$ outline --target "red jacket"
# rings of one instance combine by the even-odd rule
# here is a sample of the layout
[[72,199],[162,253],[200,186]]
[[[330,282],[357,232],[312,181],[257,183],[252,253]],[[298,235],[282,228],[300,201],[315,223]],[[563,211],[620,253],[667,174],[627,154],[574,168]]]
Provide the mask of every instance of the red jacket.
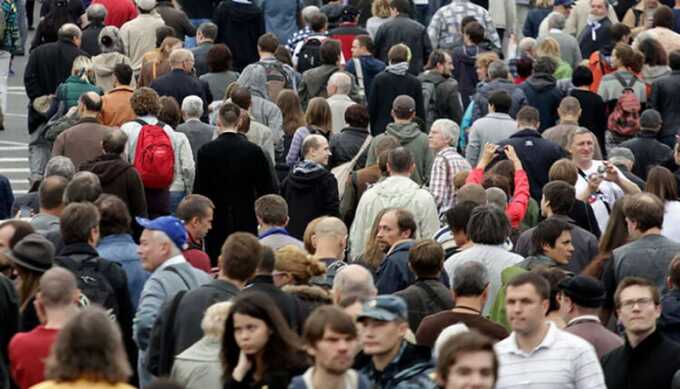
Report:
[[188,233],[189,240],[188,243],[188,248],[182,253],[185,258],[193,267],[204,271],[209,274],[211,273],[211,262],[209,257],[203,248],[203,242],[194,240],[190,233]]
[[46,329],[42,324],[29,332],[19,333],[14,336],[10,342],[9,347],[9,357],[12,377],[20,389],[27,389],[34,385],[44,381],[44,361],[48,356],[52,346],[55,341],[58,334],[59,330],[55,329]]
[[[514,196],[509,200],[505,210],[506,215],[511,223],[512,228],[516,229],[520,227],[521,222],[524,218],[527,211],[529,199],[529,184],[527,175],[524,170],[516,170],[514,177]],[[466,182],[466,184],[481,184],[484,178],[484,171],[479,168],[475,168],[469,172]]]
[[126,22],[135,18],[138,14],[137,9],[132,0],[93,0],[91,4],[101,4],[105,6],[107,10],[107,15],[104,22],[107,26],[112,25],[119,28]]

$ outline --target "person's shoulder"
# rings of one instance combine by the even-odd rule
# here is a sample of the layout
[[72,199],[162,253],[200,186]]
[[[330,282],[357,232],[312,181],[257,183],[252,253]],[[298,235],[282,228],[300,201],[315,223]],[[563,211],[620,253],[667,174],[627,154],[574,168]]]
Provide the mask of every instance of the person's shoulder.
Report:
[[590,343],[583,338],[558,328],[553,328],[556,332],[556,340],[559,346],[565,347],[572,350],[580,352],[584,352],[591,351],[595,356],[596,354],[594,348]]

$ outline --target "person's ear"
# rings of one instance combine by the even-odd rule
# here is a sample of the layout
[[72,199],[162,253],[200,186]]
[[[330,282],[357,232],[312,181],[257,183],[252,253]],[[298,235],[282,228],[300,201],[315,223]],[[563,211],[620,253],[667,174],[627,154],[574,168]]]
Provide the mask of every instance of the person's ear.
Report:
[[674,286],[672,280],[670,276],[669,276],[665,279],[667,287],[669,290],[674,288]]
[[78,288],[76,288],[73,292],[72,299],[72,303],[78,305],[80,301],[81,294],[81,290]]
[[543,307],[544,316],[548,316],[547,315],[549,311],[549,299],[543,299],[541,303]]

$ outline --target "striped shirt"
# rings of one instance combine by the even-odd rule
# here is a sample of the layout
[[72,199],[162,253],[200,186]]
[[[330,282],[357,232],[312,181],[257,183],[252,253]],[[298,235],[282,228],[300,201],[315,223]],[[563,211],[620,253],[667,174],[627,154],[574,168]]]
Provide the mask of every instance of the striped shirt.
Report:
[[523,352],[517,345],[515,332],[505,339],[496,344],[495,348],[498,355],[500,366],[496,389],[520,388],[525,389],[606,389],[603,372],[593,346],[583,339],[567,332],[558,329],[554,323],[548,321],[549,329],[542,342],[531,352]]
[[453,206],[454,197],[453,182],[455,175],[460,172],[472,170],[469,162],[465,159],[452,147],[447,147],[437,153],[431,168],[430,190],[436,202],[439,213],[441,214]]

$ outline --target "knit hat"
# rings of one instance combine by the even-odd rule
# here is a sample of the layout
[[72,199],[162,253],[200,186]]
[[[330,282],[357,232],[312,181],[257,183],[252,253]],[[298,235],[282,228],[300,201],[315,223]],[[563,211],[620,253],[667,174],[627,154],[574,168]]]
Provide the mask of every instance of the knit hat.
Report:
[[156,8],[156,0],[135,0],[135,2],[138,8],[145,11],[151,11],[155,6]]
[[651,131],[657,132],[662,124],[662,118],[660,114],[657,110],[653,109],[645,109],[640,116],[640,127],[642,130]]
[[561,292],[572,300],[577,305],[590,308],[598,308],[603,305],[606,296],[604,288],[600,281],[591,277],[580,275],[563,279],[558,285]]
[[43,273],[51,268],[55,250],[53,244],[43,236],[37,233],[31,233],[19,241],[12,250],[8,250],[5,254],[17,265],[24,268],[41,273]]

